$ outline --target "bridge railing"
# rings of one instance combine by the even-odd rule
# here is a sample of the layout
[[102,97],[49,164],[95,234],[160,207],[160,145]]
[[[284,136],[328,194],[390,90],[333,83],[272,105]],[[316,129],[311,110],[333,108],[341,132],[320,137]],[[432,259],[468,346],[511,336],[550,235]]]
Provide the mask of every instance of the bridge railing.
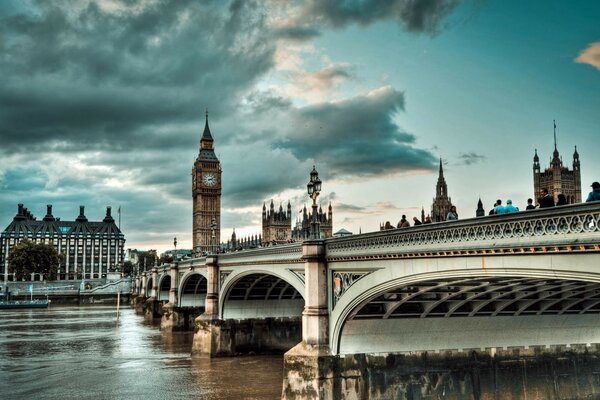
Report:
[[333,261],[337,258],[380,256],[385,255],[391,258],[405,257],[468,255],[564,251],[579,251],[600,250],[600,202],[594,202],[543,209],[436,223],[338,238],[326,239],[327,255],[328,260]]
[[301,262],[302,252],[302,243],[295,243],[278,245],[229,253],[221,254],[219,256],[219,265],[223,266],[230,265],[238,265],[247,263],[250,265],[260,263],[278,263]]

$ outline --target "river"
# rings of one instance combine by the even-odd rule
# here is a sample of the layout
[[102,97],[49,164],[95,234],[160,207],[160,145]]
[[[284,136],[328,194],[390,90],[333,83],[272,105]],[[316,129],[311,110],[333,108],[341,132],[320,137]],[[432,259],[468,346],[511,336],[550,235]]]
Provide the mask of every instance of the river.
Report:
[[130,308],[123,308],[118,323],[114,308],[101,306],[51,307],[47,309],[25,310],[0,310],[0,399],[180,399],[281,399],[283,356],[248,356],[212,359],[191,359],[190,354],[192,335],[188,333],[163,335],[157,327],[148,324]]

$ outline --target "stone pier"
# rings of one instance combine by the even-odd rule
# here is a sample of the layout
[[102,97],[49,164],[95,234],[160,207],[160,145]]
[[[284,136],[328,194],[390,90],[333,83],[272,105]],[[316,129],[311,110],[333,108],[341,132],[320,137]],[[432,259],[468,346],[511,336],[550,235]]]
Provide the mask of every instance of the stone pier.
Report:
[[[335,356],[316,356],[310,348],[304,355],[299,347],[285,354],[285,367],[286,371],[282,399],[400,399],[404,400],[415,399],[431,400],[444,399],[469,400],[500,399],[516,400],[525,399],[557,400],[562,399],[600,399],[600,387],[598,379],[600,372],[600,345],[584,346],[537,347],[508,349],[493,349],[465,351],[450,351],[435,353],[387,354],[359,354]],[[311,381],[315,385],[305,385]]]

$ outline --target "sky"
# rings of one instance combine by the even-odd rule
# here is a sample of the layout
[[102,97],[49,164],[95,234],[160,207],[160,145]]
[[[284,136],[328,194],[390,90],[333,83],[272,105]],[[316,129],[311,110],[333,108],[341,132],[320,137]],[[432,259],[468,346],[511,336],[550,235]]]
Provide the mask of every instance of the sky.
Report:
[[565,164],[571,168],[574,145],[580,154],[584,198],[592,181],[600,180],[600,5],[599,1],[437,0],[275,0],[251,1],[107,0],[60,1],[3,0],[0,4],[0,225],[8,226],[21,202],[40,219],[52,203],[54,216],[73,221],[83,204],[89,220],[102,220],[106,206],[121,210],[121,226],[128,248],[167,250],[177,236],[178,248],[191,248],[192,224],[191,170],[198,151],[207,108],[215,149],[223,169],[221,240],[226,242],[234,228],[238,237],[260,233],[262,202],[291,203],[294,216],[309,201],[305,187],[314,164],[323,182],[319,203],[334,206],[334,231],[344,228],[355,233],[374,231],[387,220],[395,224],[403,214],[419,217],[421,208],[431,209],[441,157],[448,190],[461,218],[473,218],[479,197],[487,211],[496,199],[510,199],[522,209],[533,194],[532,157],[536,148],[543,168],[548,166],[553,148],[553,119],[557,126],[557,146]]

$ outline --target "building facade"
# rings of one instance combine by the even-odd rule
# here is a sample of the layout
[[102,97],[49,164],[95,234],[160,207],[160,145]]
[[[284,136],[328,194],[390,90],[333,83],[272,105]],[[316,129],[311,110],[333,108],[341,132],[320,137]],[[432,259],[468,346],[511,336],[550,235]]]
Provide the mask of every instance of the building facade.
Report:
[[193,251],[196,256],[210,253],[214,254],[218,252],[220,247],[221,205],[221,164],[214,151],[214,141],[209,128],[208,119],[208,113],[206,113],[205,127],[200,142],[200,149],[192,170],[193,221]]
[[442,159],[440,158],[439,170],[439,174],[437,183],[436,188],[436,195],[433,201],[431,209],[431,218],[433,222],[438,222],[445,221],[448,213],[452,206],[451,199],[448,195],[448,191],[446,182],[444,176],[443,172]]
[[275,243],[279,244],[291,242],[292,238],[292,216],[291,205],[289,201],[288,202],[286,210],[284,210],[281,204],[278,210],[275,210],[273,201],[272,199],[268,211],[265,203],[263,204],[262,219],[262,233],[263,245],[266,245]]
[[576,146],[573,155],[573,166],[572,170],[563,164],[562,159],[557,149],[556,138],[556,124],[554,124],[554,149],[552,157],[550,160],[550,166],[542,172],[536,148],[533,160],[533,170],[534,192],[533,198],[536,199],[540,196],[540,189],[547,188],[549,193],[554,197],[555,204],[557,202],[559,193],[565,195],[568,204],[580,203],[582,199],[581,190],[580,163],[579,156]]
[[[80,206],[79,216],[73,221],[62,221],[52,215],[52,205],[47,205],[47,213],[40,222],[23,205],[19,203],[17,213],[12,221],[0,236],[0,267],[4,282],[13,280],[13,276],[8,269],[8,259],[11,249],[23,239],[29,239],[36,243],[52,244],[64,258],[58,269],[58,280],[105,279],[107,273],[120,268],[123,262],[125,238],[111,215],[111,207],[107,207],[106,215],[102,221],[95,222],[89,221],[85,215],[84,206]],[[40,281],[43,277],[34,277]]]

